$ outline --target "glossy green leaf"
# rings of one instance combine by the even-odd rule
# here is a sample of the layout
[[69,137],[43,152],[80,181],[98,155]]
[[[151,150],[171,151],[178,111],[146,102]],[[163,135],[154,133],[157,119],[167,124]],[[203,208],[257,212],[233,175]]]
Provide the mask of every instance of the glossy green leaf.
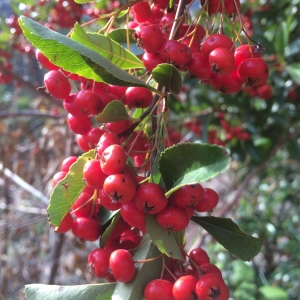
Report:
[[86,162],[91,159],[94,159],[95,155],[94,150],[90,150],[90,151],[86,153],[79,157],[75,163],[71,166],[70,170],[65,178],[58,182],[55,188],[54,188],[50,197],[50,203],[47,210],[50,219],[53,226],[59,226],[62,220],[78,197],[84,188],[85,184],[83,178],[83,169]]
[[156,90],[137,78],[122,70],[116,66],[100,54],[89,48],[63,35],[51,30],[24,16],[19,17],[19,23],[26,38],[48,58],[54,64],[61,67],[67,71],[84,77],[88,79],[92,79],[99,82],[103,81],[110,84],[125,86],[138,86],[147,88],[154,91]]
[[259,288],[258,300],[288,300],[289,298],[289,297],[286,291],[285,291],[279,287],[273,286],[263,286]]
[[288,43],[289,36],[289,32],[287,24],[284,20],[283,22],[280,23],[277,29],[274,42],[274,46],[279,58],[281,62],[283,62],[285,57],[285,48],[287,47]]
[[152,75],[155,81],[166,87],[171,93],[177,94],[181,91],[182,83],[182,79],[180,74],[176,67],[175,67],[171,64],[161,64],[152,70]]
[[233,254],[245,261],[250,261],[259,253],[263,243],[262,239],[252,237],[242,232],[236,224],[232,220],[227,218],[207,217],[192,217],[192,220],[204,228],[208,232],[226,249]]
[[[111,299],[114,300],[131,300],[144,299],[143,295],[144,289],[147,283],[152,280],[160,277],[162,270],[162,257],[158,258],[158,259],[148,262],[136,264],[136,273],[134,277],[130,282],[126,283],[117,283],[116,287]],[[134,261],[148,259],[157,257],[161,254],[159,250],[152,243],[147,233],[143,238],[140,246],[134,255],[133,258]]]
[[287,66],[286,69],[287,72],[295,83],[300,84],[300,63],[296,62],[294,63],[292,63]]
[[183,260],[183,258],[181,252],[180,252],[178,244],[174,235],[173,232],[167,230],[163,228],[157,223],[156,216],[154,215],[148,215],[147,214],[145,224],[146,222],[146,231],[149,235],[153,243],[157,246],[160,251],[170,257],[172,257],[176,259]]
[[160,165],[160,171],[168,191],[167,196],[168,196],[183,185],[199,183],[214,177],[229,166],[230,159],[225,149],[219,146],[207,144],[200,144],[184,143],[168,148],[162,153],[159,161]]
[[75,0],[73,1],[79,4],[83,4],[87,3],[94,2],[93,0]]
[[70,38],[82,44],[98,53],[110,61],[116,66],[124,70],[135,68],[144,68],[143,62],[133,54],[113,40],[103,35],[95,33],[86,33],[80,25],[76,23],[73,31]]
[[[112,31],[108,34],[108,37],[116,42],[122,46],[130,51],[132,53],[137,56],[140,55],[142,55],[144,52],[141,48],[137,46],[137,44],[136,40],[133,39],[133,33],[136,31],[132,29],[124,29],[120,28]],[[128,49],[128,45],[127,38],[129,42],[129,49]],[[127,33],[128,30],[128,35]]]
[[96,117],[96,121],[99,123],[107,123],[120,121],[124,120],[128,120],[137,121],[137,119],[134,119],[128,116],[128,114],[124,105],[121,101],[117,100],[113,100],[115,101],[110,102],[105,108],[102,113],[101,113]]
[[106,209],[102,206],[101,206],[98,213],[98,218],[100,222],[101,225],[103,225],[105,224],[115,216],[118,212],[119,211],[111,211]]
[[109,225],[102,234],[100,238],[100,247],[103,248],[108,240],[112,232],[119,220],[121,215],[120,216],[120,211],[116,211],[114,215],[112,215],[113,218],[110,224]]
[[33,284],[25,285],[25,294],[26,300],[52,300],[56,299],[71,300],[77,299],[100,300],[110,300],[114,290],[116,283],[106,283],[104,284],[76,285],[70,286],[49,285],[41,284]]

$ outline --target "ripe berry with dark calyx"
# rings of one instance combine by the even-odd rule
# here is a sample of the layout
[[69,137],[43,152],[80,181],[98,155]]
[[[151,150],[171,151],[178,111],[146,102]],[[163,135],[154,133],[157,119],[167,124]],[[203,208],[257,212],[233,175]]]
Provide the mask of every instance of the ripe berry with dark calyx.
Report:
[[77,106],[75,102],[76,94],[71,94],[65,98],[63,102],[64,109],[69,113],[75,117],[78,118],[85,118],[87,117],[85,112],[84,112]]
[[228,36],[221,34],[213,34],[209,36],[203,41],[203,42],[201,46],[201,53],[208,59],[210,53],[215,49],[221,47],[225,48],[234,52],[234,45],[232,41]]
[[210,188],[205,188],[204,191],[204,195],[202,199],[194,208],[196,211],[201,212],[205,212],[210,211],[215,208],[218,203],[219,199],[217,192]]
[[116,280],[123,283],[128,282],[134,277],[135,273],[135,268],[133,260],[131,255],[127,250],[123,249],[118,249],[111,253],[109,261],[109,266],[112,273]]
[[123,174],[115,174],[107,177],[104,182],[103,187],[103,191],[111,198],[113,202],[122,203],[127,203],[131,201],[135,195],[136,189],[135,183],[131,180],[131,178]]
[[172,193],[172,194],[169,198],[169,202],[181,208],[189,207],[193,207],[199,203],[202,200],[204,193],[203,187],[199,184],[194,184],[190,185],[186,185],[179,188],[179,189]]
[[150,214],[156,214],[163,210],[167,205],[168,201],[168,199],[166,198],[164,190],[158,185],[154,183],[152,183],[146,182],[138,187],[134,199],[133,199],[135,204],[140,211]]
[[242,87],[242,83],[237,74],[237,70],[233,69],[229,74],[225,75],[215,74],[211,77],[212,81],[211,83],[213,87],[215,90],[225,94],[232,94],[236,93],[240,91]]
[[100,96],[97,94],[91,91],[87,90],[83,90],[78,92],[75,98],[75,103],[83,113],[87,116],[93,116],[98,114],[102,111],[103,107],[103,104]]
[[119,210],[121,206],[121,203],[119,203],[110,198],[103,190],[102,188],[100,191],[99,189],[99,196],[101,205],[108,210],[112,211]]
[[108,275],[109,271],[109,259],[110,257],[108,252],[103,249],[99,248],[98,248],[94,250],[88,255],[88,266],[89,268],[95,275],[96,276],[100,278],[104,278]]
[[157,221],[162,227],[167,229],[171,231],[179,231],[183,230],[188,227],[189,221],[189,217],[187,213],[184,208],[180,208],[175,206],[167,206],[167,207],[157,214]]
[[200,81],[209,79],[212,75],[213,74],[210,68],[210,66],[208,60],[203,54],[199,53],[192,53],[192,57],[187,67],[190,73],[198,78]]
[[149,90],[145,88],[141,87],[128,87],[125,94],[126,100],[126,101],[130,106],[140,108],[145,108],[149,107],[152,101],[152,92]]
[[162,32],[157,24],[140,24],[135,33],[135,38],[137,41],[138,46],[148,53],[155,53],[160,50],[163,44],[165,39]]
[[88,118],[77,118],[70,114],[68,114],[67,121],[70,128],[74,133],[83,135],[87,134],[92,127],[92,124],[90,119]]
[[172,293],[173,291],[173,294],[174,300],[178,300],[195,299],[196,295],[196,284],[198,280],[199,279],[194,276],[190,275],[185,275],[187,276],[182,276],[174,283]]
[[100,161],[96,159],[93,159],[86,162],[83,169],[83,176],[87,184],[91,187],[98,190],[98,189],[102,189],[103,187],[104,182],[107,176],[101,169],[100,165]]
[[72,226],[72,231],[74,235],[81,239],[89,241],[95,241],[100,237],[101,231],[101,226],[98,220],[93,219],[89,218],[80,217],[80,218],[75,219]]
[[230,295],[229,290],[221,276],[211,273],[210,273],[201,277],[196,284],[196,293],[199,299],[208,300],[228,300]]
[[167,40],[163,45],[160,51],[162,57],[166,59],[177,66],[181,67],[185,66],[190,62],[192,55],[190,50],[188,46],[184,44],[178,42],[174,40]]
[[44,81],[46,88],[51,95],[60,100],[64,100],[69,95],[71,91],[71,87],[70,83],[66,77],[60,72],[56,70],[52,70],[45,74],[44,79]]
[[173,285],[170,281],[161,279],[155,279],[149,282],[148,282],[144,289],[144,296],[146,300],[173,300],[173,294],[172,289],[173,291]]
[[233,53],[229,50],[225,48],[221,47],[217,48],[216,48],[210,52],[209,57],[209,64],[212,72],[217,74],[224,75],[229,74],[235,67],[235,62]]
[[237,74],[240,80],[248,86],[256,86],[265,83],[268,78],[269,74],[269,70],[268,66],[264,60],[260,58],[249,58],[240,63],[240,64],[237,69]]

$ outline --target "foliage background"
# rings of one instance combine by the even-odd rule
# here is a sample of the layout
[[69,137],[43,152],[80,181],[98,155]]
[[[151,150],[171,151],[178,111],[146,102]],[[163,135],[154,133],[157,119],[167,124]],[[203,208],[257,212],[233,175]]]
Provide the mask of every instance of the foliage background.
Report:
[[[269,82],[273,90],[273,97],[268,101],[241,92],[232,96],[224,96],[215,92],[211,88],[186,78],[186,92],[180,96],[186,101],[179,105],[175,102],[170,124],[196,142],[200,136],[192,135],[179,125],[190,117],[187,112],[191,109],[203,125],[203,134],[201,138],[205,141],[208,129],[215,129],[222,133],[217,117],[210,108],[224,112],[227,120],[233,125],[242,124],[251,134],[252,140],[244,142],[235,139],[226,145],[234,160],[229,171],[206,184],[214,187],[220,193],[221,203],[213,215],[233,218],[243,231],[265,239],[262,251],[251,263],[246,264],[234,258],[205,233],[196,228],[191,228],[187,238],[190,244],[206,248],[212,259],[222,269],[226,281],[231,289],[233,299],[276,299],[300,299],[300,223],[299,219],[300,211],[300,121],[299,117],[300,103],[300,25],[300,1],[242,1],[242,12],[254,11],[251,15],[253,34],[251,38],[263,44],[265,57],[269,64],[271,72]],[[14,36],[4,20],[12,14],[21,15],[23,6],[19,3],[32,4],[36,1],[1,1],[0,14],[0,48],[10,51],[13,68],[11,75],[18,84],[0,85],[0,269],[0,299],[22,299],[24,285],[30,283],[80,284],[98,282],[86,269],[86,255],[96,246],[91,243],[79,244],[70,233],[63,236],[55,234],[48,228],[45,209],[51,189],[51,178],[59,170],[60,164],[66,156],[80,154],[73,135],[66,125],[66,115],[60,103],[45,93],[36,92],[35,88],[42,85],[43,71],[39,69],[35,59],[30,50],[21,52],[12,46],[16,43],[24,44],[23,37]],[[48,8],[43,8],[35,18],[42,18]],[[268,287],[277,287],[281,290],[268,290]]]

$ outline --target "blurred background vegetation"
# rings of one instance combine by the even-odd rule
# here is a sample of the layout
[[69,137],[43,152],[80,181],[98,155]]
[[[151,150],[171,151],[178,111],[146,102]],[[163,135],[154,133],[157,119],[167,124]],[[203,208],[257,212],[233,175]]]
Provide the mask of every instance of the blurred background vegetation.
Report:
[[[277,299],[300,299],[300,97],[300,0],[243,1],[241,10],[247,31],[253,40],[262,44],[265,49],[264,56],[270,67],[269,89],[267,94],[244,90],[231,96],[219,94],[210,87],[185,77],[185,90],[171,103],[170,126],[184,138],[192,141],[213,142],[212,136],[225,145],[233,159],[230,170],[208,183],[219,192],[221,203],[213,215],[233,218],[243,231],[264,239],[262,252],[251,263],[245,263],[233,257],[204,232],[200,231],[190,244],[206,248],[214,263],[220,267],[231,290],[232,299]],[[112,10],[119,5],[119,1],[97,1],[91,6],[75,5],[73,1],[36,0],[2,0],[0,4],[0,241],[0,299],[22,299],[24,285],[30,283],[64,284],[68,285],[98,282],[87,270],[86,258],[89,252],[95,245],[91,243],[81,244],[70,234],[62,235],[54,234],[47,224],[46,209],[51,189],[51,180],[65,157],[82,153],[66,123],[66,115],[61,102],[35,88],[43,85],[43,75],[46,71],[40,69],[34,55],[34,50],[22,35],[17,23],[17,16],[24,14],[63,33],[67,33],[75,21],[88,21],[96,15]],[[250,135],[250,139],[242,140],[229,135],[220,121],[219,112],[224,113],[224,118],[231,127],[239,126]],[[102,26],[100,22],[92,26]],[[194,235],[196,228],[188,236]]]

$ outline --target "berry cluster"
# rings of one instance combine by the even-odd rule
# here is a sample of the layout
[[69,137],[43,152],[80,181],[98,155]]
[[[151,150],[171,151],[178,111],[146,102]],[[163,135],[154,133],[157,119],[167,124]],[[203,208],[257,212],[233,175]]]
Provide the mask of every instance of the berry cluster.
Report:
[[[166,1],[155,1],[152,7],[146,2],[140,2],[132,6],[131,13],[134,20],[129,27],[135,29],[134,37],[137,41],[137,45],[145,51],[142,58],[145,67],[150,73],[158,64],[165,63],[172,63],[180,70],[189,72],[193,76],[198,78],[200,82],[211,84],[214,89],[225,94],[232,94],[241,90],[243,85],[248,86],[259,86],[265,83],[269,75],[269,67],[261,56],[261,51],[262,47],[259,44],[255,46],[248,44],[243,44],[236,48],[231,38],[222,33],[208,34],[204,40],[205,33],[205,29],[200,25],[187,24],[182,21],[176,35],[172,35],[171,29],[175,19],[175,12],[169,12],[166,8],[168,4]],[[215,14],[222,11],[222,1],[207,1],[206,9],[208,9],[209,14]],[[225,13],[230,14],[235,13],[240,4],[239,1],[224,1],[225,9]],[[204,5],[204,1],[200,2]]]

